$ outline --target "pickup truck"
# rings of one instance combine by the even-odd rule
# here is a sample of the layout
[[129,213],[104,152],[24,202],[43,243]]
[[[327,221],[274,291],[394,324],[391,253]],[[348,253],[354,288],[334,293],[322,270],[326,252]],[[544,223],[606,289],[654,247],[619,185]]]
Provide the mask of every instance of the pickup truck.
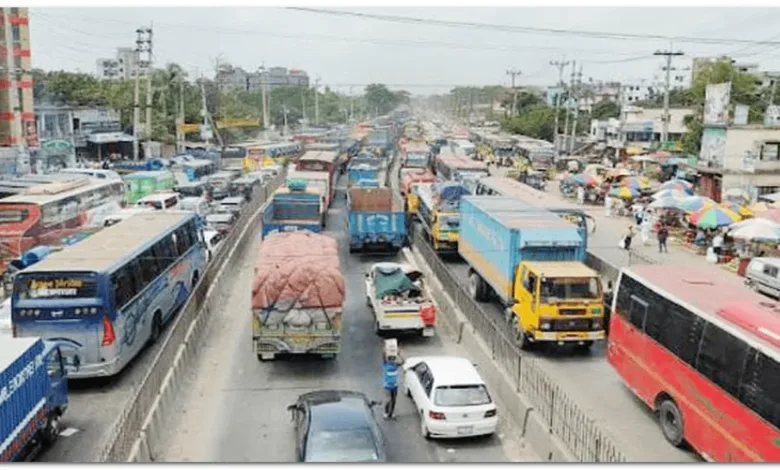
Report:
[[539,341],[557,344],[572,343],[587,349],[595,341],[605,339],[603,291],[599,274],[585,265],[585,243],[580,227],[556,214],[524,203],[515,197],[499,196],[466,196],[461,199],[458,252],[469,265],[469,292],[476,301],[488,301],[496,297],[505,309],[505,318],[519,346],[525,350]]
[[406,220],[403,201],[389,188],[349,188],[348,193],[348,219],[347,224],[348,228],[350,253],[363,250],[369,246],[381,246],[398,251],[407,243],[408,238]]
[[428,337],[435,335],[436,306],[428,297],[424,286],[422,273],[408,265],[391,262],[380,262],[372,265],[366,275],[365,279],[367,303],[374,313],[375,319],[375,333],[379,336],[383,336],[388,332],[415,332],[421,336]]
[[30,460],[42,449],[53,444],[59,434],[59,420],[68,407],[67,373],[62,358],[60,348],[56,343],[46,342],[39,338],[5,338],[0,338],[0,422],[0,462],[8,462]]

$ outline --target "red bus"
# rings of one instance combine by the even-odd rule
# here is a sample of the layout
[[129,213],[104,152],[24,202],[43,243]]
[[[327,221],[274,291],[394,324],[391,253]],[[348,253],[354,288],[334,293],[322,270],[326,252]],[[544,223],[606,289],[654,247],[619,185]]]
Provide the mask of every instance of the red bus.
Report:
[[332,205],[334,199],[337,176],[338,152],[330,151],[308,151],[297,161],[296,168],[297,171],[328,172],[330,177],[330,196],[329,200]]
[[607,353],[608,361],[635,395],[656,413],[664,438],[677,447],[686,442],[706,460],[718,462],[780,462],[780,303],[750,291],[735,277],[731,278],[714,267],[706,269],[678,266],[640,265],[624,269],[619,276],[614,298]]
[[96,216],[120,210],[125,202],[126,184],[121,180],[111,180],[82,178],[69,181],[39,185],[29,188],[23,193],[0,199],[0,245],[2,249],[2,258],[15,258],[33,247],[40,245],[58,245],[61,239],[77,232],[80,228],[90,225]]

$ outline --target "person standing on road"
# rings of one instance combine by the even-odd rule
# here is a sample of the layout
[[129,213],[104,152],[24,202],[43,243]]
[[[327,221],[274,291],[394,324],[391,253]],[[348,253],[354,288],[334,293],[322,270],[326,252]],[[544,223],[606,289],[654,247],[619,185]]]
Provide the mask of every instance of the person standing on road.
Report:
[[624,249],[628,251],[631,247],[632,239],[635,233],[633,225],[629,224],[625,235],[623,241]]
[[394,412],[397,396],[399,381],[400,370],[404,360],[398,349],[396,340],[393,339],[385,341],[385,348],[383,352],[383,377],[384,387],[387,392],[388,400],[385,405],[384,416],[385,419],[392,419]]
[[657,236],[659,245],[659,253],[668,253],[667,242],[669,232],[667,227],[663,221],[659,221],[657,232]]
[[721,232],[719,230],[715,235],[712,240],[712,246],[714,254],[719,257],[722,253],[722,247],[724,242],[724,238]]

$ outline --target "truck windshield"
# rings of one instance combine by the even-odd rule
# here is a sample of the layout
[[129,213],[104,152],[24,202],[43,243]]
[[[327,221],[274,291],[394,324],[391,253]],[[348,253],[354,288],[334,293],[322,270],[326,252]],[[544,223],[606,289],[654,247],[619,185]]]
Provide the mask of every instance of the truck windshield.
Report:
[[459,216],[452,215],[454,216],[441,216],[438,221],[440,230],[457,230],[459,226]]
[[558,302],[573,299],[595,299],[599,297],[600,291],[598,279],[594,278],[544,278],[541,283],[541,294],[542,302],[548,303],[553,302]]

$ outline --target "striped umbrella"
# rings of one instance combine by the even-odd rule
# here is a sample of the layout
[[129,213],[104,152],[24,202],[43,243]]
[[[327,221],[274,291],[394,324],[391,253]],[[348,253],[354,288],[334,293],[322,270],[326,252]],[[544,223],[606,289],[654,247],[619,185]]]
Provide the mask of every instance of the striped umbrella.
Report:
[[615,186],[609,191],[609,196],[624,199],[632,199],[636,198],[640,196],[640,192],[636,189],[630,187],[622,186]]
[[725,207],[743,217],[752,217],[754,214],[749,208],[741,204],[737,203],[733,201],[724,201],[721,203],[721,207]]
[[644,177],[638,176],[633,176],[624,178],[620,181],[620,185],[626,187],[632,188],[638,190],[642,190],[650,188],[650,183],[648,179]]
[[689,221],[696,226],[700,228],[712,229],[732,225],[733,223],[741,220],[741,216],[738,214],[726,208],[715,206],[708,207],[704,207],[690,215]]
[[715,206],[716,202],[709,198],[701,196],[691,196],[682,200],[680,204],[680,209],[689,212],[694,212],[699,210],[706,206]]
[[673,189],[663,189],[651,195],[651,198],[656,200],[659,199],[672,198],[679,199],[683,199],[689,196],[687,193]]
[[691,183],[684,180],[677,179],[668,181],[660,185],[659,190],[672,190],[687,194],[688,195],[693,195],[694,193]]

